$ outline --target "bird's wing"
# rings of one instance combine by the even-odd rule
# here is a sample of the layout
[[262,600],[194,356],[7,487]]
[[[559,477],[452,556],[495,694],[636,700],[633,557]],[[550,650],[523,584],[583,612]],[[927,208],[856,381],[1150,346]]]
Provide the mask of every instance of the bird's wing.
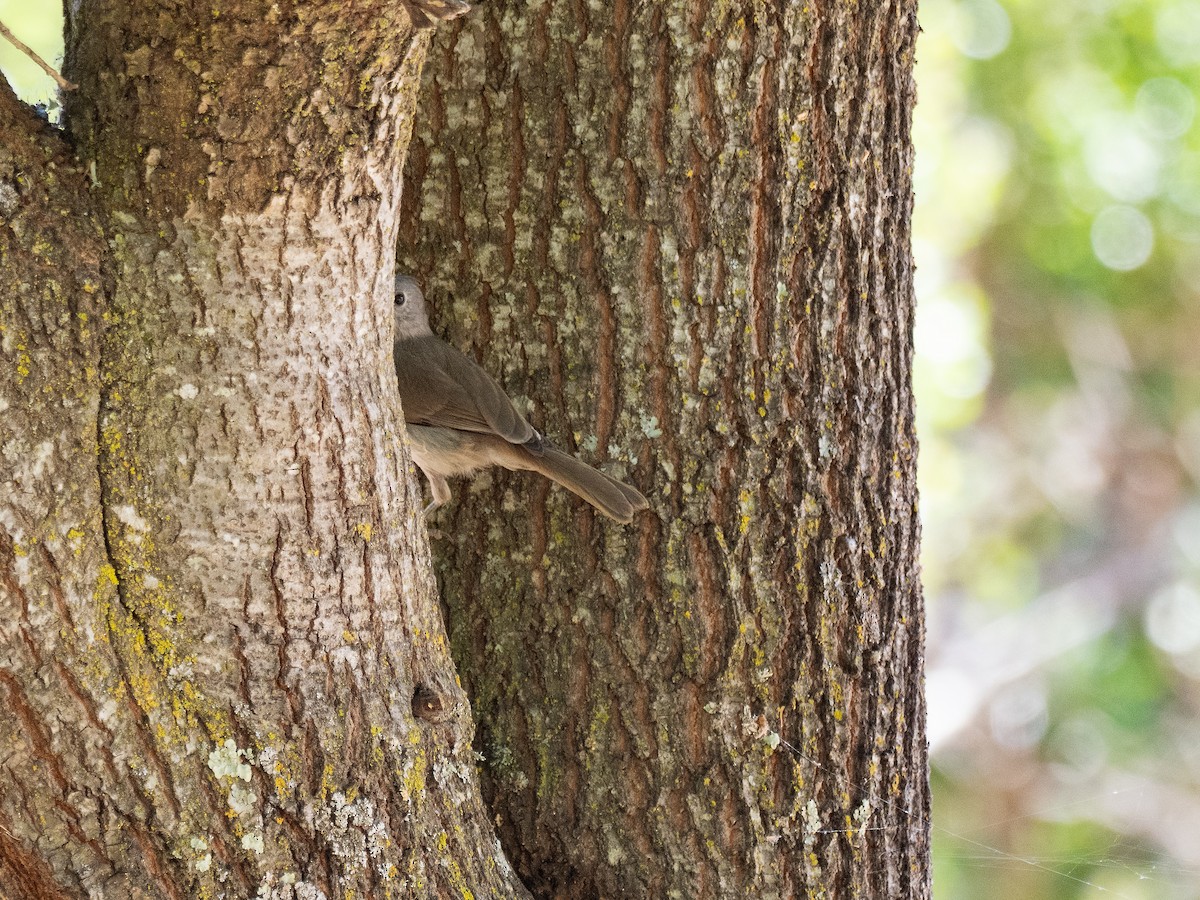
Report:
[[406,420],[411,423],[452,428],[481,433],[495,433],[512,443],[521,444],[537,439],[538,434],[515,408],[500,385],[472,360],[438,338],[431,336],[398,341],[393,349],[400,392]]

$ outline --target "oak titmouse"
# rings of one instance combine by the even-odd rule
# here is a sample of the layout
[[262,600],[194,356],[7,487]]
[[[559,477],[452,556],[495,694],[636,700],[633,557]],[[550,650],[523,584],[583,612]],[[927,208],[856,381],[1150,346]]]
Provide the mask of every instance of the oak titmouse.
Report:
[[417,281],[407,275],[395,275],[395,329],[394,361],[413,460],[430,482],[433,498],[426,512],[447,502],[451,496],[446,477],[467,474],[490,465],[538,472],[570,490],[613,519],[626,524],[648,504],[642,493],[555,448],[522,417],[498,383],[473,361],[431,333],[423,294]]

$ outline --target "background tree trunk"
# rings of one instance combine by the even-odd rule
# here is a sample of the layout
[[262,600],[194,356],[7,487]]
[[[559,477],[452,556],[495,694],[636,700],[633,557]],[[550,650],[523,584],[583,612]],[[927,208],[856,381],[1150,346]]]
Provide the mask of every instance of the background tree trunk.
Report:
[[539,897],[928,897],[928,810],[911,366],[912,268],[910,255],[912,59],[915,3],[542,2],[490,2],[440,36],[432,51],[408,168],[401,266],[423,277],[444,333],[502,379],[552,438],[641,487],[653,507],[624,529],[528,474],[491,473],[438,514],[438,564],[454,647],[477,718],[485,787],[511,859]]
[[428,33],[411,28],[421,3],[172,4],[85,2],[69,7],[66,69],[81,88],[69,100],[66,123],[78,158],[0,86],[0,411],[0,894],[16,897],[456,897],[524,894],[495,841],[478,796],[469,712],[450,663],[405,456],[390,349],[390,301],[400,175]]

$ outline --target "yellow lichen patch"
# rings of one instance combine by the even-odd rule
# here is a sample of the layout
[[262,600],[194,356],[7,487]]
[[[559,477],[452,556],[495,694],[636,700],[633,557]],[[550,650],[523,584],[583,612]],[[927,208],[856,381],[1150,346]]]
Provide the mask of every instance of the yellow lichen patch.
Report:
[[85,536],[85,532],[77,528],[73,527],[66,532],[66,538],[72,545],[73,551],[76,557],[80,556],[82,552],[82,541]]
[[371,540],[373,528],[370,522],[362,522],[355,525],[355,530],[367,543]]
[[332,763],[326,763],[323,770],[321,783],[318,793],[318,797],[323,800],[327,799],[333,788],[333,777],[334,771]]
[[[110,504],[109,546],[111,561],[100,568],[95,591],[99,611],[106,626],[103,636],[125,663],[125,679],[136,704],[152,718],[159,744],[186,743],[189,731],[202,724],[211,734],[229,731],[222,714],[207,702],[200,688],[183,674],[195,659],[177,644],[185,633],[170,577],[161,571],[157,561],[150,516],[133,504]],[[106,432],[108,447],[121,448],[120,433],[111,429]],[[125,464],[118,453],[118,465]]]
[[467,885],[461,869],[458,864],[454,859],[449,859],[446,863],[451,883],[460,893],[463,900],[474,900],[474,896]]
[[176,721],[181,727],[192,728],[199,724],[199,720],[195,713],[200,698],[199,694],[191,683],[185,682],[172,696],[172,713]]
[[749,490],[744,489],[739,492],[738,500],[741,511],[739,519],[739,533],[743,536],[748,534],[752,520],[752,496]]
[[411,801],[423,792],[426,786],[427,758],[425,752],[422,750],[417,752],[400,773],[402,788],[402,796]]
[[[130,673],[127,679],[135,701],[142,710],[148,713],[156,709],[159,701],[154,689],[155,685],[149,678],[140,673]],[[165,731],[162,736],[165,737]]]

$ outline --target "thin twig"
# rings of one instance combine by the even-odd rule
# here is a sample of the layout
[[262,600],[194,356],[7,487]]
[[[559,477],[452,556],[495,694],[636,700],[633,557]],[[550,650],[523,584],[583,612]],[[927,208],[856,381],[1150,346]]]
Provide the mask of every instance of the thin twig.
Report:
[[7,39],[11,44],[24,53],[47,73],[64,91],[76,90],[79,86],[67,80],[48,64],[35,52],[13,34],[9,28],[0,20],[0,35]]

